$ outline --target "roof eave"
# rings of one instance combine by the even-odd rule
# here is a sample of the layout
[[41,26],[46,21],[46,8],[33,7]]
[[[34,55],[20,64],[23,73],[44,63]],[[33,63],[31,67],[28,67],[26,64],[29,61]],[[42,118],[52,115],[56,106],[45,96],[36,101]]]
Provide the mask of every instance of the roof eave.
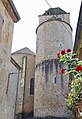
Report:
[[6,9],[12,19],[14,23],[17,23],[20,19],[19,13],[18,12],[12,0],[2,0],[2,2]]
[[11,57],[10,61],[17,69],[21,70],[22,69],[16,61]]
[[17,19],[17,23],[20,19],[20,16],[12,0],[9,0],[9,2],[12,8],[15,15]]

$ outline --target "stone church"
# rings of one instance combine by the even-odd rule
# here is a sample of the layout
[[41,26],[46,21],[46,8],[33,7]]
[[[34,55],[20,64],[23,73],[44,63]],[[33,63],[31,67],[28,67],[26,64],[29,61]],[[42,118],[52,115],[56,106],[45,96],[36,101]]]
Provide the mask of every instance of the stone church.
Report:
[[65,98],[68,84],[67,83],[69,79],[69,76],[63,77],[64,76],[59,73],[59,71],[62,66],[62,65],[58,60],[56,56],[57,52],[61,51],[60,50],[68,48],[73,49],[72,32],[72,28],[70,25],[70,14],[58,7],[56,8],[51,8],[41,15],[39,15],[39,24],[37,28],[36,29],[36,38],[37,36],[36,45],[36,54],[32,52],[29,48],[26,47],[19,50],[11,54],[12,39],[14,23],[17,23],[20,19],[20,17],[16,9],[12,0],[0,0],[0,12],[3,14],[0,14],[0,53],[1,51],[0,58],[0,92],[1,90],[0,97],[0,119],[26,119],[33,116],[36,117],[46,117],[51,116],[59,118],[69,118],[69,113],[72,115],[67,109],[65,102]]

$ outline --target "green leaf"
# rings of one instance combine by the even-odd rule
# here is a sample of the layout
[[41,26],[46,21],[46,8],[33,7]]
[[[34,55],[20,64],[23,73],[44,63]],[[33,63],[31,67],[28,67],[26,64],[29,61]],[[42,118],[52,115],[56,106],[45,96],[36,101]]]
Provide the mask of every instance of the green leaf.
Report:
[[82,61],[78,61],[78,64],[82,65]]
[[76,95],[76,92],[74,91],[72,92],[73,96]]
[[78,90],[78,86],[75,86],[73,87],[76,92]]
[[69,108],[72,108],[73,104],[73,99],[71,98],[69,99],[68,100],[67,98],[66,103]]

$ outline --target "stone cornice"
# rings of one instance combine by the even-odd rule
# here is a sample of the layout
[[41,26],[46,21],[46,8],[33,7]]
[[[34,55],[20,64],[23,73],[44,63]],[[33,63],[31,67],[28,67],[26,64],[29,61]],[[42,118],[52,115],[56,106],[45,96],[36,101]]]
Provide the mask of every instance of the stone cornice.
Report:
[[[61,20],[56,19],[58,20],[53,19],[55,20],[49,20],[45,21],[40,24],[39,25],[36,29],[36,33],[37,35],[38,28],[42,25],[47,22],[56,21],[58,21],[62,23],[66,23],[71,29],[72,32],[72,28],[70,24],[65,21]],[[64,25],[64,27],[65,27],[65,26]]]
[[16,23],[20,20],[20,17],[14,4],[12,0],[1,0],[7,11],[15,24]]

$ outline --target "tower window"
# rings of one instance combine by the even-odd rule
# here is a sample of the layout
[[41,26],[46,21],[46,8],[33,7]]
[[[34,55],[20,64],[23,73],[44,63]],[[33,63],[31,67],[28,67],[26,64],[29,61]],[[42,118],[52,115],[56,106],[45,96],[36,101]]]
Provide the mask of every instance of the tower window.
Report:
[[53,82],[55,85],[57,80],[55,76],[53,79]]
[[50,12],[45,13],[48,15],[50,15]]
[[34,78],[31,78],[30,81],[30,95],[34,95]]

